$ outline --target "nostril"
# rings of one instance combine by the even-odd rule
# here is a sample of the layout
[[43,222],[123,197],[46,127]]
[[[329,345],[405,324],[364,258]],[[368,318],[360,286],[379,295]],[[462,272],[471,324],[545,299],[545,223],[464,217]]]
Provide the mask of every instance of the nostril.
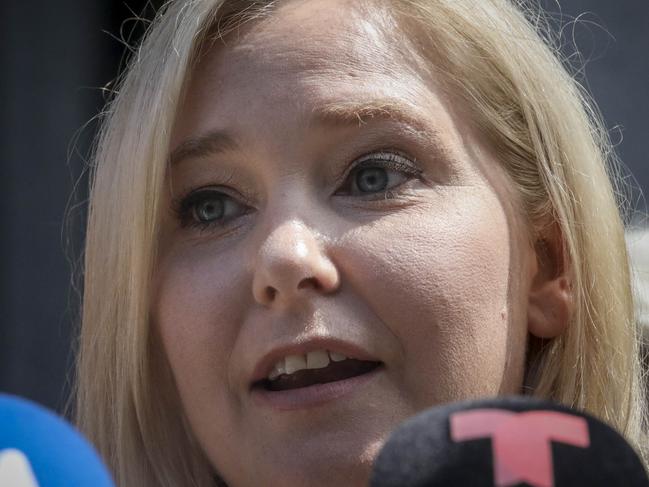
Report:
[[309,277],[311,278],[306,278],[301,281],[298,286],[298,289],[302,289],[306,287],[311,287],[317,290],[320,289],[320,284],[316,278],[314,277]]
[[[305,288],[311,288],[317,291],[322,289],[322,285],[317,278],[311,277],[301,280],[297,287],[298,291]],[[278,293],[277,289],[271,286],[266,286],[264,290],[264,300],[267,304],[273,302],[276,298]]]
[[266,290],[266,295],[269,301],[273,301],[276,295],[277,291],[272,287],[267,287]]

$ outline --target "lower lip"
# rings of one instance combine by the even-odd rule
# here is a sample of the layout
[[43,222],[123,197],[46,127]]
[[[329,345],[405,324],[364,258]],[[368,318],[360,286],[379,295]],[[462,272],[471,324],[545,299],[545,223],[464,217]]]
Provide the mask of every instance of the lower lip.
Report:
[[270,391],[260,388],[256,388],[252,390],[253,401],[260,406],[283,411],[299,410],[318,406],[350,394],[358,390],[374,378],[383,370],[383,366],[380,366],[375,369],[367,373],[347,379],[323,384],[318,384],[306,387],[282,391]]

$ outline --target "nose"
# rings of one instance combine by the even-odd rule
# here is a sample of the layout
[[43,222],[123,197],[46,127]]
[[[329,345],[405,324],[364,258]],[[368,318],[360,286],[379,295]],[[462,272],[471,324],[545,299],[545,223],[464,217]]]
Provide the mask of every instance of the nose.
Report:
[[336,267],[326,254],[322,244],[311,229],[299,221],[289,221],[280,225],[271,232],[263,243],[256,258],[253,281],[253,294],[256,301],[264,306],[279,305],[288,305],[292,301],[299,299],[309,292],[318,292],[324,294],[333,293],[340,286],[340,276]]

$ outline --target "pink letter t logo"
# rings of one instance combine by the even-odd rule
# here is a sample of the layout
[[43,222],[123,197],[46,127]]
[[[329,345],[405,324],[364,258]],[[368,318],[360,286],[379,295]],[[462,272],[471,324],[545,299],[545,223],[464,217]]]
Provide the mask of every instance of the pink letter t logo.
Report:
[[584,418],[554,411],[533,411],[518,413],[506,410],[494,409],[477,409],[452,414],[450,420],[451,440],[458,442],[491,437],[494,466],[494,482],[497,487],[504,487],[524,482],[536,487],[554,487],[554,476],[550,441],[561,442],[586,449],[590,444],[588,425]]

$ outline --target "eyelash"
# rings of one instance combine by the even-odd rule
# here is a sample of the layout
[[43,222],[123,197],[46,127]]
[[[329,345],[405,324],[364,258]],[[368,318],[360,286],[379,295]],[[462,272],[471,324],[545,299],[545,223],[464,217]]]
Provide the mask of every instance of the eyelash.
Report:
[[[420,178],[423,171],[414,165],[413,161],[402,153],[394,151],[378,151],[361,157],[355,160],[336,180],[339,184],[346,181],[352,176],[364,169],[380,167],[384,169],[396,171],[406,177],[405,181],[393,187],[360,196],[363,201],[384,201],[392,190],[413,179]],[[225,196],[222,200],[225,206],[228,199],[234,201],[234,198],[227,193],[218,189],[214,186],[207,188],[200,188],[192,191],[185,196],[174,200],[173,207],[175,213],[183,228],[190,227],[206,230],[212,227],[227,227],[230,220],[237,218],[237,216],[224,220],[202,221],[196,217],[197,205],[211,198],[218,199],[218,197]],[[245,210],[238,216],[243,216],[250,212]],[[346,187],[357,181],[353,178]],[[347,197],[352,194],[343,194]]]

